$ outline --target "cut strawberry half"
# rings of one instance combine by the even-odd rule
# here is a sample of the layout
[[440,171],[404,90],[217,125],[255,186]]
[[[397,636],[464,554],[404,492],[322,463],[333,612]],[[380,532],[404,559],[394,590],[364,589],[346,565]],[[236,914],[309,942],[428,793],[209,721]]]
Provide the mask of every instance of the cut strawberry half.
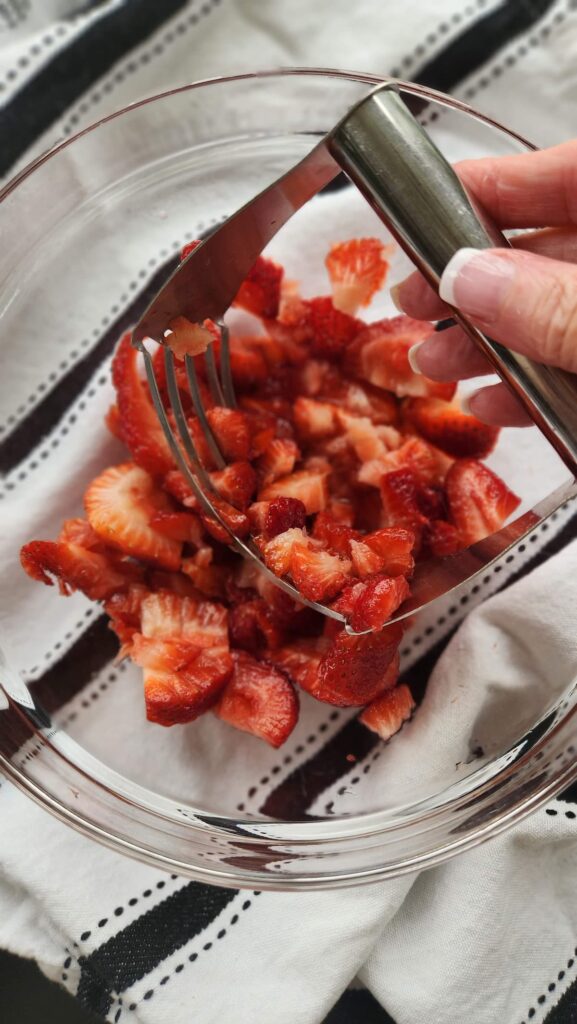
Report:
[[121,424],[122,439],[130,451],[135,463],[154,475],[164,475],[174,467],[174,462],[148,392],[147,386],[140,376],[137,360],[137,353],[131,344],[131,336],[129,332],[124,336],[119,344],[112,362],[112,376],[117,398],[118,413]]
[[403,623],[396,623],[378,633],[372,633],[361,636],[352,636],[342,630],[334,639],[319,665],[317,681],[311,693],[318,699],[337,706],[363,706],[371,702],[382,692],[393,685],[395,680],[392,673],[388,673],[403,635]]
[[448,403],[436,398],[416,398],[407,401],[404,406],[404,415],[409,423],[425,438],[438,448],[454,457],[479,459],[485,457],[493,450],[499,435],[499,428],[483,423],[471,415],[465,414],[456,401]]
[[218,406],[215,406],[207,411],[207,419],[218,446],[225,460],[233,462],[248,460],[251,453],[251,434],[249,422],[247,415],[241,411]]
[[290,571],[294,584],[303,596],[312,601],[320,602],[335,596],[343,587],[351,570],[351,562],[338,556],[322,550],[316,550],[308,544],[296,543],[292,548],[290,560]]
[[351,554],[350,542],[359,539],[361,534],[345,523],[336,521],[328,511],[322,511],[316,516],[312,533],[313,537],[323,543],[330,551],[348,558]]
[[431,521],[425,526],[423,533],[423,547],[436,557],[446,557],[454,554],[464,546],[458,528],[451,523],[440,519]]
[[107,470],[93,481],[86,492],[84,502],[88,520],[94,530],[106,543],[128,555],[173,570],[179,568],[182,546],[180,542],[162,534],[151,525],[152,516],[159,511],[170,510],[170,503],[166,495],[155,484],[151,476],[143,469],[133,463],[125,463]]
[[446,489],[451,518],[458,530],[463,546],[469,546],[496,531],[520,504],[520,499],[508,489],[502,479],[481,463],[474,460],[457,460],[450,469],[446,481]]
[[412,553],[415,543],[415,535],[412,530],[395,526],[378,530],[364,536],[363,540],[364,544],[378,554],[381,560],[381,566],[379,571],[389,576],[407,576],[411,574],[414,568],[414,559]]
[[339,359],[363,327],[363,322],[335,308],[332,299],[328,297],[320,297],[309,300],[308,321],[312,335],[311,350],[316,355]]
[[233,303],[262,318],[275,318],[278,312],[283,272],[282,268],[263,256],[259,256],[243,282]]
[[77,544],[45,541],[32,541],[22,547],[20,554],[21,565],[30,577],[49,586],[53,586],[53,577],[58,580],[60,592],[64,595],[68,595],[78,589],[93,601],[105,600],[118,591],[124,590],[132,583],[142,578],[142,569],[134,564],[126,562],[95,550],[89,550]]
[[252,495],[256,487],[257,478],[255,470],[249,461],[232,463],[221,470],[210,473],[211,482],[223,499],[235,507],[244,511],[250,503]]
[[345,358],[345,369],[369,383],[392,392],[398,396],[434,396],[451,400],[455,390],[455,384],[436,383],[412,371],[408,359],[408,352],[414,344],[430,336],[432,329],[431,324],[400,316],[392,319],[384,319],[364,327],[358,333]]
[[256,460],[255,466],[261,487],[265,488],[277,480],[285,478],[291,474],[300,455],[299,447],[291,438],[277,438],[273,437],[267,445],[265,449]]
[[406,684],[400,684],[386,692],[371,703],[359,716],[359,720],[372,731],[378,734],[384,741],[388,740],[401,729],[402,725],[411,718],[416,705],[409,688]]
[[376,238],[361,238],[339,243],[332,246],[325,260],[331,283],[335,308],[343,312],[354,315],[359,307],[368,305],[376,292],[382,287],[385,281],[389,265],[385,257],[386,247]]
[[310,441],[333,436],[337,429],[337,408],[332,404],[301,396],[294,403],[294,419],[298,437],[306,441]]
[[299,711],[298,697],[293,687],[286,677],[270,665],[259,662],[244,652],[234,652],[234,671],[214,711],[218,717],[239,729],[257,736],[276,748],[284,743],[297,723]]
[[418,541],[423,527],[427,521],[426,517],[420,511],[417,499],[419,488],[417,477],[411,470],[401,469],[392,472],[386,473],[381,480],[381,498],[385,520],[388,526],[402,526],[412,531]]
[[304,469],[282,478],[263,488],[258,495],[258,500],[271,500],[280,496],[295,498],[303,502],[308,516],[325,508],[328,498],[327,472],[323,469],[319,470]]
[[272,538],[292,528],[304,528],[306,521],[306,510],[303,502],[296,498],[284,497],[278,497],[267,503],[267,508],[264,521],[264,533],[267,538]]

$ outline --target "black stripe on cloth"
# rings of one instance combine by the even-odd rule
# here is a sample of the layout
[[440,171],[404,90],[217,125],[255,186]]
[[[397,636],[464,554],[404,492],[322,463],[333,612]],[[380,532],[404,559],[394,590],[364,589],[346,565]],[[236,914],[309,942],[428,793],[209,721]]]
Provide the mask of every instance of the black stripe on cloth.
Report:
[[364,989],[348,989],[343,994],[324,1020],[322,1024],[395,1024],[393,1019],[368,990]]
[[575,947],[566,961],[562,962],[556,976],[549,983],[546,989],[538,995],[533,1004],[529,1008],[519,1024],[530,1024],[537,1014],[543,1014],[545,1005],[555,1003],[543,1019],[544,1024],[574,1024],[577,1020],[577,980],[572,981],[558,1001],[556,993],[565,983],[565,977],[575,972],[577,960],[577,947]]
[[64,414],[84,389],[104,359],[111,353],[122,334],[135,324],[148,305],[178,264],[178,255],[162,264],[149,281],[146,286],[124,310],[85,357],[75,363],[44,398],[18,424],[14,430],[0,444],[0,473],[7,474],[36,448],[41,441],[57,424]]
[[105,13],[91,24],[66,47],[54,55],[52,59],[10,99],[0,112],[0,136],[3,141],[0,150],[0,175],[5,175],[11,167],[41,135],[55,123],[59,116],[128,52],[139,46],[167,21],[188,5],[186,0],[129,0]]

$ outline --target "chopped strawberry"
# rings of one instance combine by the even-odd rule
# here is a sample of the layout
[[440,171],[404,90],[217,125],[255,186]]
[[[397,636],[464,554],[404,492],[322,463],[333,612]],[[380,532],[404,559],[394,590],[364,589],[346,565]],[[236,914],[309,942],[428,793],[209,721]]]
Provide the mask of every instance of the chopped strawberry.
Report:
[[292,552],[295,545],[307,545],[307,538],[302,528],[292,528],[270,539],[264,544],[263,553],[265,563],[275,575],[282,577],[290,571]]
[[117,403],[123,441],[129,449],[134,461],[141,467],[154,475],[164,475],[174,467],[174,462],[148,392],[147,386],[140,376],[137,361],[137,351],[131,346],[131,336],[129,332],[122,339],[117,349],[112,362],[112,376],[117,398]]
[[215,406],[207,411],[208,422],[220,450],[225,460],[233,462],[247,460],[251,453],[251,435],[248,417],[242,411],[219,406]]
[[392,577],[384,576],[374,576],[361,584],[362,590],[356,593],[349,622],[353,630],[360,632],[369,629],[379,631],[407,598],[410,592],[407,580],[402,576]]
[[210,321],[206,321],[202,324],[192,322],[182,315],[169,320],[168,329],[164,336],[164,341],[178,359],[183,360],[186,355],[195,356],[205,352],[209,345],[218,338],[217,327]]
[[392,736],[400,730],[405,721],[410,719],[416,705],[409,688],[406,684],[400,684],[387,691],[367,706],[359,716],[359,721],[381,737],[385,741],[389,740]]
[[446,488],[451,518],[458,530],[462,544],[466,547],[480,540],[499,529],[505,520],[513,513],[520,503],[520,499],[508,489],[502,479],[481,463],[471,459],[456,461],[449,471],[446,481]]
[[210,499],[212,504],[228,528],[228,530],[214,517],[202,511],[200,513],[201,522],[208,533],[216,540],[224,544],[230,544],[231,540],[230,531],[238,537],[245,537],[250,531],[248,516],[225,501],[211,494]]
[[66,544],[74,544],[88,550],[93,550],[105,552],[106,548],[101,537],[98,536],[90,525],[85,519],[79,518],[65,520],[61,528],[58,538],[58,542]]
[[296,498],[284,497],[279,497],[269,501],[265,517],[264,531],[266,538],[272,538],[292,528],[304,528],[306,521],[306,510],[303,502]]
[[167,569],[173,570],[179,568],[182,544],[178,541],[165,536],[152,526],[150,521],[155,512],[170,510],[170,503],[166,495],[155,484],[151,476],[143,469],[133,463],[125,463],[118,466],[112,467],[93,480],[85,494],[84,502],[89,523],[97,534],[108,544],[121,550],[124,554],[157,564]]
[[242,342],[244,347],[249,350],[257,353],[264,361],[267,367],[272,371],[280,369],[285,366],[287,359],[285,348],[279,339],[264,334],[256,335],[242,335]]
[[142,577],[142,570],[131,562],[126,562],[101,552],[87,549],[77,544],[66,542],[32,541],[22,547],[20,554],[21,565],[30,577],[49,586],[53,585],[53,576],[58,580],[60,592],[64,595],[68,595],[78,589],[93,601],[105,600],[117,591],[121,591]]
[[[389,448],[383,435],[383,428],[375,425],[370,418],[353,416],[341,409],[338,414],[338,421],[345,433],[347,440],[353,448],[358,458],[363,462],[374,459],[380,459],[387,456]],[[384,427],[385,432],[390,428]]]
[[266,516],[270,503],[265,501],[252,502],[247,511],[250,525],[250,532],[255,535],[259,535],[264,533],[266,528]]
[[217,716],[237,728],[259,737],[274,747],[279,747],[284,743],[294,728],[298,719],[299,707],[296,692],[287,678],[271,666],[257,661],[248,654],[239,651],[234,653],[234,671],[215,709]]
[[271,500],[279,496],[296,498],[303,502],[308,516],[320,511],[326,506],[328,496],[327,471],[319,470],[304,469],[282,478],[263,488],[258,495],[259,500]]
[[384,319],[365,326],[357,334],[345,357],[345,367],[349,372],[374,385],[392,392],[400,397],[407,395],[429,395],[449,399],[454,395],[455,385],[435,382],[413,372],[408,361],[408,353],[413,344],[430,336],[432,329],[431,324],[400,316],[393,319]]
[[183,559],[181,566],[181,572],[185,574],[199,592],[211,598],[222,598],[225,593],[225,587],[228,568],[224,565],[214,564],[214,551],[210,546],[200,547],[193,556]]
[[377,553],[382,560],[381,567],[379,571],[389,576],[407,576],[411,574],[414,568],[414,561],[412,553],[415,543],[415,535],[412,530],[397,526],[384,528],[366,535],[363,537],[364,544]]
[[456,401],[449,403],[437,398],[413,398],[404,404],[404,414],[409,423],[425,438],[438,448],[454,457],[479,459],[487,456],[493,449],[499,435],[499,428],[483,423],[471,415],[465,414]]
[[143,602],[141,612],[142,632],[145,637],[151,638],[172,639],[176,638],[193,644],[198,648],[228,646],[227,622],[228,614],[225,607],[217,603],[185,597],[166,591],[149,595]]
[[360,482],[378,486],[383,475],[400,469],[410,469],[424,485],[442,483],[452,461],[444,454],[427,442],[417,437],[410,437],[395,449],[382,454],[373,462],[364,464],[359,471],[358,477]]
[[120,657],[131,653],[131,646],[133,635],[141,630],[141,612],[143,600],[148,596],[149,592],[146,587],[138,584],[133,584],[125,591],[113,593],[105,603],[104,608],[110,619],[110,627],[117,635],[121,643]]
[[[191,722],[214,705],[233,670],[233,659],[226,649],[195,649],[190,645],[184,645],[184,650],[175,642],[149,641],[135,633],[132,656],[134,661],[144,668],[144,688],[147,717],[149,721],[165,726]],[[180,655],[175,664],[174,651]]]
[[358,636],[348,635],[344,629],[337,634],[319,665],[317,682],[311,692],[317,699],[339,706],[364,706],[376,698],[380,693],[394,685],[395,679],[388,671],[394,659],[403,634],[403,623],[396,623],[379,632]]
[[322,601],[333,597],[342,589],[351,570],[351,562],[338,556],[322,550],[316,550],[307,544],[298,543],[292,546],[290,562],[290,572],[295,585],[302,595],[311,601]]
[[334,435],[337,429],[337,410],[335,406],[326,402],[322,402],[303,396],[299,396],[294,404],[294,419],[298,437],[304,440],[309,441]]
[[355,510],[350,500],[346,499],[336,499],[329,500],[326,511],[331,518],[340,525],[344,525],[352,527],[355,519]]
[[221,497],[235,507],[244,511],[248,506],[256,486],[256,472],[248,461],[232,463],[221,470],[210,473],[211,481]]
[[335,308],[333,301],[330,297],[318,297],[309,301],[308,320],[312,334],[311,349],[314,354],[330,358],[340,358],[364,325],[361,321]]
[[235,648],[246,650],[255,653],[265,647],[275,648],[281,645],[285,639],[285,633],[262,597],[251,600],[244,601],[231,608],[229,614],[229,632],[231,645]]
[[203,533],[202,526],[197,516],[190,512],[179,512],[169,509],[156,511],[150,518],[150,526],[155,530],[165,536],[178,541],[189,543],[198,548],[202,546],[203,540]]
[[296,443],[289,438],[273,438],[261,455],[256,459],[255,466],[262,487],[266,487],[277,480],[289,476],[293,471],[296,461],[300,456],[300,452]]
[[[190,578],[184,574],[183,564],[181,567],[182,571],[176,572],[171,572],[156,569],[147,571],[146,579],[149,590],[154,592],[161,591],[170,591],[180,597],[191,597],[197,599],[199,598],[198,588],[196,588]],[[203,548],[201,552],[207,550]],[[195,555],[199,555],[198,551]]]
[[192,490],[183,474],[178,470],[171,470],[165,477],[162,485],[164,490],[180,503],[189,507],[197,507],[197,500]]
[[383,286],[389,266],[385,258],[386,249],[382,242],[374,238],[363,238],[335,244],[331,248],[325,260],[333,291],[333,303],[338,310],[354,315],[360,306],[367,306],[377,291]]
[[425,549],[430,551],[433,556],[440,557],[446,557],[455,553],[463,547],[463,543],[458,530],[453,524],[443,520],[439,519],[429,522],[425,527],[423,533],[423,545]]
[[[338,396],[339,400],[347,411],[356,416],[369,417],[374,424],[391,426],[398,423],[399,417],[399,402],[395,395],[365,382],[347,380],[344,389]],[[396,433],[397,442],[393,441],[395,435],[391,434],[389,447],[396,447],[400,442],[400,435]]]
[[381,499],[386,523],[390,526],[402,526],[414,532],[418,539],[420,532],[427,521],[419,509],[417,499],[419,487],[417,477],[410,469],[400,469],[385,474],[381,481]]
[[330,640],[324,636],[319,637],[301,638],[292,641],[289,646],[279,648],[266,652],[266,659],[281,669],[286,673],[294,684],[299,686],[308,693],[313,693],[318,683],[318,672],[321,661],[330,646]]
[[276,318],[279,306],[281,283],[283,276],[283,269],[265,257],[259,256],[243,282],[233,303],[260,317],[267,318]]
[[244,340],[239,337],[231,337],[229,345],[231,370],[235,386],[238,390],[252,389],[258,384],[264,384],[267,380],[269,372],[267,365],[262,353],[244,344]]
[[360,541],[352,540],[350,543],[350,550],[354,573],[360,577],[371,576],[381,571],[384,563],[383,557],[367,544]]
[[181,262],[187,258],[190,254],[192,252],[201,244],[201,240],[194,240],[187,244],[181,249],[180,254],[180,260]]
[[350,541],[360,538],[360,533],[344,523],[336,521],[328,511],[321,511],[316,515],[312,533],[313,537],[323,543],[330,550],[347,558],[351,555]]
[[122,421],[118,407],[116,404],[112,404],[109,408],[105,416],[105,424],[112,435],[121,442],[124,443],[124,439],[122,429]]
[[423,486],[419,488],[417,496],[417,504],[421,512],[428,520],[446,519],[448,513],[444,488],[429,486]]

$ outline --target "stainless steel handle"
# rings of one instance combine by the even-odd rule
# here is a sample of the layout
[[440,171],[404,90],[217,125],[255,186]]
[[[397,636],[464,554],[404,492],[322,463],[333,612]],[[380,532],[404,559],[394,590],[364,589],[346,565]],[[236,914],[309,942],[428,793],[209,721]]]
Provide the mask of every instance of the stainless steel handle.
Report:
[[[444,269],[455,252],[462,247],[509,247],[509,243],[465,189],[453,169],[401,99],[392,82],[379,87],[349,112],[328,138],[328,148],[429,282],[437,289]],[[514,393],[573,474],[577,476],[577,376],[560,369],[539,364],[490,339],[455,310],[455,317],[488,358],[497,372]]]

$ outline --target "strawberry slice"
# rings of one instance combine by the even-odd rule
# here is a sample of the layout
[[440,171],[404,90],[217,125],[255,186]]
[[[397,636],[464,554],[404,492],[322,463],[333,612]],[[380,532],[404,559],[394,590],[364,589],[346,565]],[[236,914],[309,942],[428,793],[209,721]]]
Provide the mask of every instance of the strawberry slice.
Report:
[[303,529],[295,527],[281,533],[265,543],[263,547],[263,556],[266,564],[276,576],[282,577],[290,571],[292,552],[295,545],[308,545],[308,539]]
[[403,576],[389,577],[383,575],[374,577],[365,581],[355,588],[354,601],[349,620],[351,627],[358,632],[368,629],[379,631],[406,599],[409,595],[410,591],[407,581]]
[[243,731],[248,732],[264,740],[277,749],[285,742],[297,723],[299,711],[298,697],[293,687],[286,677],[271,666],[257,661],[245,652],[234,652],[234,671],[215,709],[216,716]]
[[263,598],[259,597],[252,600],[244,601],[231,608],[229,612],[229,632],[231,645],[235,648],[246,650],[252,653],[257,653],[265,647],[275,648],[280,646],[286,639],[286,633],[275,619],[274,614],[269,608]]
[[210,479],[221,497],[235,507],[244,510],[248,507],[253,493],[255,489],[257,480],[255,471],[250,463],[246,461],[233,463],[221,470],[210,473]]
[[299,499],[287,497],[278,497],[268,503],[264,523],[264,533],[267,538],[272,538],[292,528],[304,528],[306,521],[306,510],[304,504]]
[[383,557],[368,545],[362,541],[358,541],[353,539],[350,543],[350,551],[354,573],[360,577],[371,576],[381,571],[384,563]]
[[226,461],[234,462],[248,460],[251,453],[251,434],[249,422],[247,415],[241,411],[218,406],[214,406],[207,411],[208,422],[222,455]]
[[333,436],[337,429],[337,409],[332,404],[305,397],[300,395],[294,404],[294,419],[298,437],[306,441],[310,441]]
[[104,601],[117,591],[121,591],[142,577],[142,570],[135,565],[103,552],[87,549],[77,544],[66,542],[32,541],[22,547],[20,554],[21,566],[30,577],[49,586],[53,585],[53,576],[58,580],[60,592],[66,596],[78,589],[93,601]]
[[389,265],[385,257],[386,249],[382,242],[374,238],[361,238],[339,243],[332,246],[325,260],[332,288],[334,305],[339,311],[354,315],[360,306],[368,306],[375,293],[384,285]]
[[192,322],[182,315],[169,320],[168,329],[164,336],[165,343],[179,360],[183,360],[186,355],[195,356],[205,352],[209,345],[219,338],[218,327],[211,321],[205,320],[203,324]]
[[440,519],[429,522],[425,527],[423,533],[423,545],[425,550],[429,550],[432,555],[438,557],[446,557],[455,553],[463,547],[463,543],[458,529],[452,524],[446,521]]
[[308,544],[302,543],[295,543],[292,548],[290,559],[290,572],[295,585],[302,595],[312,601],[323,601],[336,595],[342,589],[351,570],[351,562],[338,556],[322,550],[316,550]]
[[400,397],[408,395],[419,396],[434,396],[451,400],[455,390],[455,385],[430,381],[422,375],[414,373],[408,361],[408,353],[413,344],[430,336],[432,329],[431,324],[401,316],[391,319],[382,319],[361,329],[346,354],[344,366],[347,371],[374,385],[392,392]]
[[378,554],[381,559],[381,566],[379,571],[389,576],[407,576],[411,574],[414,568],[414,559],[412,555],[412,551],[415,545],[415,535],[412,530],[395,526],[384,528],[366,535],[363,537],[364,544]]
[[502,479],[481,463],[471,460],[457,460],[450,469],[446,481],[446,489],[451,518],[459,533],[462,545],[466,547],[482,539],[499,529],[504,522],[520,504],[520,499],[508,489]]
[[138,369],[137,352],[131,345],[131,334],[124,335],[117,349],[112,362],[112,376],[117,398],[118,416],[121,427],[121,438],[128,448],[135,462],[152,475],[164,475],[174,467],[174,462],[150,398],[147,386],[140,376]]
[[335,308],[333,301],[330,297],[319,297],[310,299],[308,309],[308,321],[312,335],[311,350],[316,355],[332,358],[340,358],[347,348],[363,328],[363,322]]
[[151,476],[139,466],[131,462],[110,468],[93,480],[86,492],[84,502],[89,523],[94,530],[106,543],[130,556],[154,563],[169,570],[179,569],[182,544],[173,538],[167,537],[151,526],[151,518],[157,512],[171,509],[169,499],[155,484]]
[[189,512],[178,512],[168,509],[155,512],[150,518],[150,526],[162,535],[184,543],[189,543],[199,549],[203,543],[203,531],[201,523],[197,516]]
[[286,673],[291,681],[309,693],[313,693],[318,681],[318,672],[320,663],[330,646],[331,641],[326,637],[320,637],[300,638],[292,641],[289,646],[271,650],[266,653],[266,659]]
[[299,499],[304,504],[308,516],[325,508],[328,498],[327,471],[323,468],[319,470],[309,469],[301,470],[282,478],[263,488],[258,495],[258,500],[271,500],[281,496]]
[[410,469],[400,469],[385,474],[381,481],[381,498],[385,520],[388,526],[402,526],[412,531],[418,540],[427,519],[421,512],[418,505],[418,499],[419,487],[416,475]]
[[262,318],[275,318],[278,312],[283,272],[282,268],[263,256],[259,256],[243,282],[233,303]]
[[359,716],[359,720],[372,731],[377,733],[385,742],[399,731],[404,723],[411,718],[416,705],[409,688],[406,684],[400,684],[386,692],[371,703]]
[[[339,554],[347,558],[351,556],[351,549],[350,542],[360,538],[360,533],[344,522],[339,522],[333,517],[336,503],[333,503],[333,516],[327,511],[319,512],[315,519],[312,533],[313,537],[321,542],[333,553]],[[347,513],[347,518],[351,517]]]
[[317,699],[338,706],[364,706],[376,698],[380,693],[394,685],[395,677],[388,671],[395,658],[403,633],[403,623],[396,623],[378,633],[372,633],[361,636],[352,636],[342,630],[334,639],[319,665],[317,680],[311,692]]
[[141,630],[141,612],[143,600],[149,595],[148,589],[141,585],[133,584],[126,591],[113,593],[105,603],[104,608],[110,619],[109,627],[116,633],[121,644],[119,658],[130,654],[133,636]]
[[293,471],[295,465],[300,456],[300,452],[296,443],[291,438],[277,438],[273,437],[267,445],[265,449],[255,461],[255,468],[262,488],[266,487],[278,480],[289,476]]
[[403,411],[408,422],[425,438],[438,448],[454,457],[480,459],[486,457],[494,448],[499,435],[499,428],[481,422],[473,416],[464,413],[457,401],[448,403],[436,398],[413,398],[405,403]]

